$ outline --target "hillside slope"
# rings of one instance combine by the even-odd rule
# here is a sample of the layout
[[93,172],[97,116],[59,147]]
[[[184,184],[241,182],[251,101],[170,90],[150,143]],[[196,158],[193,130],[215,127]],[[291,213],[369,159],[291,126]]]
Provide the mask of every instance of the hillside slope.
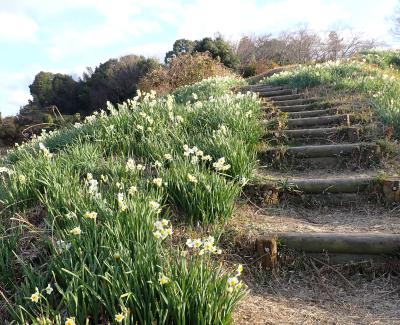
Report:
[[229,89],[242,82],[231,78],[215,78],[178,90],[174,95],[156,99],[154,93],[141,94],[136,98],[88,117],[83,124],[46,134],[13,150],[2,161],[0,195],[2,207],[0,227],[0,271],[2,319],[21,323],[104,324],[111,322],[150,324],[190,323],[194,324],[229,323],[235,305],[244,292],[240,279],[241,269],[234,266],[221,268],[217,257],[221,253],[212,224],[221,224],[230,217],[235,200],[255,165],[256,147],[261,133],[260,116],[260,102],[255,95],[232,94]]

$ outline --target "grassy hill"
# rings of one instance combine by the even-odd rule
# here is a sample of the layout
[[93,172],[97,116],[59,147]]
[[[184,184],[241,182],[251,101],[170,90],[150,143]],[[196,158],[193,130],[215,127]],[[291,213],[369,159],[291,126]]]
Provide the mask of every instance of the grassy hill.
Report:
[[98,112],[73,127],[45,134],[17,148],[2,160],[0,198],[2,213],[0,228],[0,275],[3,317],[23,323],[62,323],[73,320],[78,324],[116,322],[150,324],[190,323],[204,324],[229,322],[235,304],[244,293],[236,265],[228,273],[221,268],[215,255],[222,254],[218,245],[218,232],[211,227],[198,238],[194,229],[210,224],[220,224],[230,217],[236,199],[255,165],[256,146],[261,133],[260,120],[260,102],[255,95],[231,94],[230,89],[242,81],[230,78],[216,78],[183,88],[166,97],[156,99],[154,93],[143,94],[116,107],[109,105],[108,112]]
[[369,99],[371,105],[376,111],[383,123],[394,127],[399,137],[400,135],[400,75],[399,71],[400,53],[395,51],[376,51],[372,52],[366,52],[357,56],[351,60],[335,61],[331,61],[324,63],[299,66],[288,71],[283,72],[264,79],[259,82],[271,85],[284,85],[297,88],[301,90],[303,89],[321,86],[332,89],[332,92],[340,92],[350,94],[358,93]]

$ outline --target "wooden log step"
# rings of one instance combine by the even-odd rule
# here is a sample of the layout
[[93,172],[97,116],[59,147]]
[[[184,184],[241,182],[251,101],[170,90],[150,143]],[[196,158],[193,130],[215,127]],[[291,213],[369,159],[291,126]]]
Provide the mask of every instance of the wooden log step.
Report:
[[345,136],[349,138],[350,140],[354,141],[358,140],[359,136],[359,127],[331,127],[329,128],[325,128],[303,129],[297,129],[289,130],[287,129],[275,131],[269,131],[268,134],[272,137],[286,137],[290,139],[299,138],[328,138],[334,136],[342,137]]
[[248,195],[261,202],[268,205],[277,205],[282,199],[286,202],[294,202],[309,206],[321,205],[346,206],[353,206],[359,202],[375,201],[380,203],[384,203],[388,206],[400,203],[400,176],[386,176],[383,178],[376,175],[355,175],[331,176],[315,178],[296,178],[276,177],[263,176],[261,175],[245,186],[245,190]]
[[307,111],[293,112],[288,112],[287,114],[288,118],[299,118],[316,117],[328,115],[333,115],[337,114],[338,110],[337,108],[326,108],[328,109],[316,110]]
[[384,177],[386,178],[380,180],[380,184],[382,185],[382,190],[385,200],[386,204],[396,204],[400,203],[400,177],[398,176],[392,176],[390,177]]
[[365,191],[379,181],[376,176],[349,176],[347,177],[341,177],[309,178],[300,178],[283,180],[279,179],[275,179],[265,180],[262,184],[263,188],[268,189],[276,189],[282,181],[283,182],[290,184],[291,188],[295,189],[303,193],[309,194],[332,193],[357,193]]
[[271,90],[263,91],[265,90],[259,91],[257,91],[259,96],[262,97],[270,97],[278,95],[283,95],[296,94],[298,90],[294,89],[283,89],[281,90]]
[[341,125],[350,126],[351,118],[351,114],[343,114],[339,115],[327,116],[311,117],[305,118],[287,119],[286,124],[288,129],[294,128],[317,127],[325,125]]
[[287,147],[285,148],[269,148],[260,150],[259,155],[268,161],[281,160],[286,157],[295,158],[318,158],[327,157],[350,156],[356,153],[360,153],[366,151],[378,156],[380,155],[380,146],[374,143],[348,143],[346,144],[313,145]]
[[378,254],[395,254],[400,253],[400,234],[372,233],[304,233],[288,232],[286,233],[280,233],[276,234],[277,238],[285,247],[309,253],[325,253],[323,252],[338,254],[369,254],[373,255]]
[[275,101],[272,96],[271,100],[273,100],[274,104],[280,108],[287,106],[293,106],[298,105],[309,104],[314,103],[318,101],[321,101],[321,98],[304,98],[285,100],[279,101]]
[[314,110],[319,110],[321,106],[322,105],[318,105],[318,103],[310,103],[308,104],[303,104],[287,106],[283,106],[279,107],[279,110],[282,112],[288,112],[286,113],[293,112],[307,111]]
[[391,264],[396,261],[394,267],[397,272],[399,266],[400,238],[400,234],[376,233],[312,233],[286,232],[284,233],[275,233],[264,235],[256,239],[255,243],[255,247],[259,255],[262,266],[266,268],[275,268],[278,263],[278,258],[284,248],[304,253],[308,256],[314,258],[315,262],[325,265],[356,263],[366,262],[370,265],[373,263],[385,264],[389,262]]
[[330,127],[326,128],[302,129],[282,130],[270,131],[266,133],[264,139],[268,140],[271,145],[274,143],[279,144],[286,144],[290,143],[290,145],[323,144],[346,143],[353,143],[363,141],[368,141],[371,139],[365,133],[364,129],[357,127]]
[[250,86],[245,86],[238,88],[238,91],[244,92],[251,91],[255,92],[260,91],[272,91],[281,90],[285,88],[282,86],[277,86],[259,85],[252,85]]
[[289,94],[291,95],[287,95],[273,96],[268,98],[276,103],[278,103],[280,101],[284,101],[289,100],[298,99],[302,98],[303,94]]

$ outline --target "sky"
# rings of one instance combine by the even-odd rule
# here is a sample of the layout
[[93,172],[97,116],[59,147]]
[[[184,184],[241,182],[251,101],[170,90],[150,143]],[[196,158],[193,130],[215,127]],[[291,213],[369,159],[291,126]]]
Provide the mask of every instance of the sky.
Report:
[[180,38],[198,39],[218,33],[233,41],[244,35],[274,34],[302,25],[314,30],[324,32],[334,29],[350,29],[367,37],[383,41],[393,47],[397,45],[392,38],[390,31],[392,23],[390,18],[394,13],[398,0],[265,0],[91,0],[0,0],[0,111],[3,116],[16,114],[21,106],[27,103],[30,98],[29,87],[38,71],[47,71],[71,74],[77,79],[87,67],[94,67],[110,58],[117,57],[128,54],[140,54],[162,59],[165,53],[172,48],[173,41]]

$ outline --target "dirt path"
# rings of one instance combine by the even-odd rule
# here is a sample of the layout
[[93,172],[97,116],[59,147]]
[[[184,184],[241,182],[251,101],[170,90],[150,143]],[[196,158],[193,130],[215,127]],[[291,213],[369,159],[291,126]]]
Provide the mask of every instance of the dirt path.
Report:
[[[324,274],[319,274],[314,269],[300,271],[296,270],[288,271],[288,274],[274,278],[266,279],[265,284],[259,284],[261,279],[248,280],[250,292],[240,305],[236,312],[236,324],[244,325],[257,324],[348,324],[400,324],[400,310],[399,306],[400,296],[400,278],[386,275],[372,279],[368,279],[362,275],[347,276],[349,283],[345,282],[342,278],[331,272]],[[350,282],[355,288],[349,287]]]

